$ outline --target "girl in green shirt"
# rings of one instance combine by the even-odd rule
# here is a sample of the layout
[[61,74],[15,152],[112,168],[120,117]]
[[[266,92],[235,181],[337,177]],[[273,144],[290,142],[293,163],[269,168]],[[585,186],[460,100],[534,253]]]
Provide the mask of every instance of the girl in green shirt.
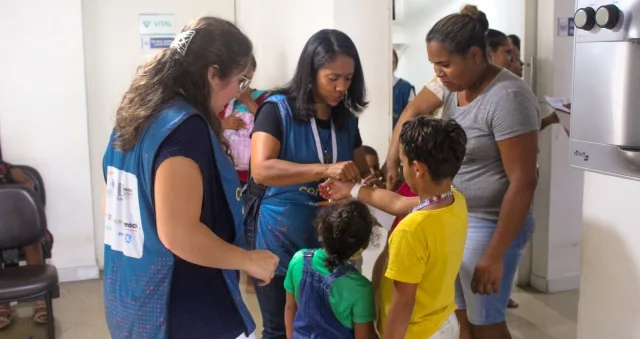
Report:
[[323,245],[322,249],[303,249],[296,253],[290,262],[284,284],[286,294],[285,321],[288,339],[316,337],[323,338],[343,338],[368,339],[376,337],[373,323],[376,317],[373,290],[371,282],[348,263],[349,258],[362,249],[367,247],[370,241],[375,221],[367,206],[357,201],[351,201],[344,204],[329,206],[320,211],[316,223]]

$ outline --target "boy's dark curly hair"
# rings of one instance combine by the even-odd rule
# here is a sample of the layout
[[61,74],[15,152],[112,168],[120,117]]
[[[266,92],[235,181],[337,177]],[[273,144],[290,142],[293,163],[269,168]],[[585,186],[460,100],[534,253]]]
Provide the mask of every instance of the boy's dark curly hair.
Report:
[[465,155],[466,149],[467,137],[463,128],[454,119],[439,119],[424,117],[418,117],[405,123],[402,127],[400,138],[400,142],[403,152],[407,158],[409,163],[416,161],[424,163],[428,169],[431,180],[435,183],[439,183],[446,179],[451,179],[456,175],[460,168]]
[[316,224],[318,228],[318,232],[322,239],[324,249],[328,255],[325,264],[331,273],[338,267],[342,265],[357,252],[362,249],[366,249],[372,238],[373,227],[376,222],[369,209],[365,204],[354,200],[343,204],[328,206],[321,210],[316,220]]

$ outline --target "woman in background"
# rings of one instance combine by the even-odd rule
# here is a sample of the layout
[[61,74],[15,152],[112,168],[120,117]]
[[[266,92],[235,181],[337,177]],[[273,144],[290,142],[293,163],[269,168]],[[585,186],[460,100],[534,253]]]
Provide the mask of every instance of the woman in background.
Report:
[[251,178],[247,188],[245,230],[249,245],[259,249],[266,249],[279,255],[280,261],[275,277],[269,285],[255,287],[263,319],[263,339],[286,339],[284,316],[286,296],[284,282],[289,262],[295,253],[304,248],[317,248],[321,247],[313,222],[323,199],[318,192],[318,186],[324,178],[335,178],[339,180],[358,181],[369,173],[355,114],[360,112],[367,106],[363,71],[358,52],[352,40],[340,30],[325,29],[314,34],[303,47],[293,79],[283,88],[275,91],[258,110],[252,137]]
[[[499,67],[511,70],[512,62],[515,52],[515,48],[506,34],[500,31],[493,29],[489,29],[486,34],[489,61]],[[480,13],[484,12],[478,11]]]
[[508,36],[514,48],[512,55],[512,63],[509,69],[517,76],[521,78],[523,77],[523,71],[524,63],[521,58],[521,53],[520,40],[518,36],[512,34]]
[[[513,52],[511,65],[509,68],[514,74],[521,78],[523,77],[523,71],[524,63],[521,58],[521,42],[519,37],[512,34],[508,36],[508,37],[514,47]],[[545,117],[541,121],[541,131],[547,127],[551,125],[556,124],[560,122],[559,117],[555,111]],[[509,306],[512,308],[515,308],[519,305],[511,300]],[[570,104],[564,106],[570,110]]]
[[392,68],[394,73],[393,92],[393,110],[392,129],[396,125],[401,114],[407,106],[415,97],[415,87],[410,83],[406,80],[396,76],[395,74],[398,64],[398,57],[397,53],[394,48],[392,51]]
[[247,251],[233,243],[242,244],[242,205],[238,178],[230,159],[217,115],[227,102],[250,86],[245,74],[249,67],[252,50],[251,41],[232,23],[216,17],[201,17],[187,25],[169,48],[161,51],[141,67],[117,110],[116,121],[103,161],[105,184],[103,207],[105,214],[105,250],[104,295],[107,323],[112,339],[149,338],[231,339],[252,337],[255,326],[239,290],[237,270],[243,270],[264,284],[272,280],[278,257],[268,251]]

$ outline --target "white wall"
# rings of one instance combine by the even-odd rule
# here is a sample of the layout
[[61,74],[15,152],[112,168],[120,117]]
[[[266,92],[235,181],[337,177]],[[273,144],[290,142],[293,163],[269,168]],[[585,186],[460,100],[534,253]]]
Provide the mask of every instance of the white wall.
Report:
[[258,67],[254,84],[255,88],[271,88],[286,83],[292,76],[302,49],[309,37],[320,29],[331,28],[342,30],[350,36],[356,45],[363,65],[368,94],[369,106],[360,116],[360,129],[364,143],[375,148],[382,160],[386,156],[391,128],[391,76],[390,67],[391,61],[390,12],[389,1],[383,0],[318,1],[314,0],[274,0],[267,2],[263,0],[237,0],[237,23],[253,41]]
[[261,89],[269,89],[281,86],[290,80],[293,75],[301,52],[303,47],[311,35],[324,28],[333,28],[333,1],[293,0],[236,0],[236,18],[238,26],[252,39],[258,68],[251,86]]
[[[531,283],[536,289],[547,292],[556,292],[579,288],[581,239],[582,233],[582,196],[584,177],[582,171],[569,167],[569,139],[562,127],[556,124],[541,133],[540,152],[539,158],[541,173],[535,204],[537,229],[532,242],[533,253]],[[557,17],[571,17],[574,12],[574,2],[570,0],[538,0],[538,21],[536,74],[537,94],[542,102],[545,95],[571,97],[571,88],[573,53],[573,37],[557,37]],[[544,116],[551,112],[547,104],[541,104]]]
[[183,26],[200,15],[210,14],[234,21],[234,0],[218,0],[214,1],[198,0],[184,0],[180,2],[168,0],[141,0],[137,1],[117,0],[83,0],[82,16],[84,20],[84,46],[86,73],[89,141],[91,160],[91,182],[94,192],[92,201],[94,210],[93,226],[95,227],[96,251],[100,266],[103,267],[104,221],[100,208],[101,198],[104,182],[102,171],[102,158],[114,123],[115,113],[122,96],[128,87],[143,56],[149,53],[142,51],[139,30],[139,14],[175,14],[176,22],[176,33],[180,32]]
[[92,208],[87,121],[81,6],[81,0],[33,0],[28,2],[16,1],[0,1],[0,39],[4,49],[0,56],[0,132],[4,157],[10,162],[32,165],[42,174],[47,192],[47,204],[46,209],[48,226],[55,238],[52,263],[58,267],[61,281],[98,278],[96,262]]
[[638,206],[637,202],[640,198],[640,182],[616,178],[594,173],[585,173],[584,199],[581,276],[578,315],[578,339],[595,339],[608,338],[631,339],[640,338],[640,263],[640,247],[637,242],[640,237],[640,223],[638,219]]
[[334,7],[335,19],[335,28],[343,31],[351,37],[357,46],[364,70],[369,106],[360,117],[359,126],[364,144],[372,147],[377,150],[380,159],[385,159],[391,135],[391,112],[392,90],[391,82],[392,76],[391,68],[392,60],[391,50],[390,1],[386,0],[342,0]]
[[523,39],[525,30],[524,19],[525,0],[455,0],[446,2],[428,1],[419,14],[414,14],[406,18],[406,22],[398,23],[400,28],[395,28],[396,31],[404,31],[404,36],[408,42],[398,50],[399,62],[396,74],[412,83],[417,88],[424,86],[434,75],[433,66],[428,62],[426,51],[426,36],[428,32],[436,22],[447,15],[459,12],[462,7],[467,4],[477,5],[479,9],[486,14],[491,28],[499,30],[507,34],[516,34]]

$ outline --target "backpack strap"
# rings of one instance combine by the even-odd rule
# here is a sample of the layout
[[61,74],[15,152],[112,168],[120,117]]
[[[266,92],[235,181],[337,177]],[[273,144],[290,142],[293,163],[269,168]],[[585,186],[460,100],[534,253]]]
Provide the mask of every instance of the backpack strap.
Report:
[[269,91],[264,91],[260,96],[255,99],[255,101],[258,106],[262,104],[271,94],[271,92]]

